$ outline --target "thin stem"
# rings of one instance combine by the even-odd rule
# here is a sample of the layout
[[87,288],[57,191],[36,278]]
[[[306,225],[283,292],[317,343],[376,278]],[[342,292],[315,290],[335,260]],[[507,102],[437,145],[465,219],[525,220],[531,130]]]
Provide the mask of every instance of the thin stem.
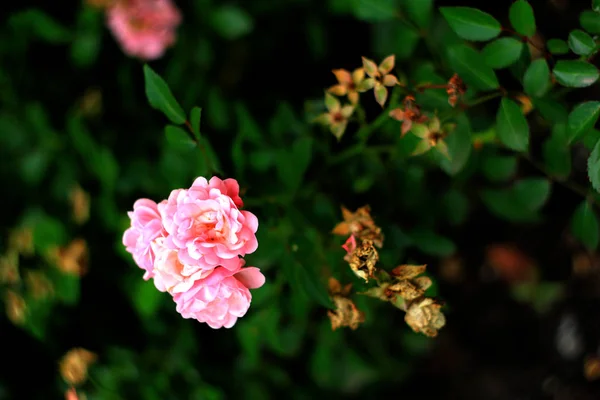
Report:
[[186,119],[185,124],[188,129],[190,134],[196,145],[199,150],[201,156],[204,160],[209,169],[209,173],[215,172],[215,168],[207,154],[205,149],[201,142],[201,137],[195,133],[193,128],[190,122]]
[[502,27],[502,30],[518,37],[524,42],[528,43],[530,45],[543,53],[545,58],[548,59],[548,58],[552,58],[552,54],[548,52],[545,48],[540,46],[535,43],[528,37],[524,35],[522,35],[515,31],[509,28]]
[[565,180],[562,180],[553,175],[540,163],[532,159],[529,154],[525,153],[517,153],[521,158],[525,160],[531,165],[543,174],[553,181],[557,183],[579,195],[587,199],[592,203],[598,207],[600,207],[600,205],[597,200],[597,199],[590,195],[590,193],[588,189],[576,183]]

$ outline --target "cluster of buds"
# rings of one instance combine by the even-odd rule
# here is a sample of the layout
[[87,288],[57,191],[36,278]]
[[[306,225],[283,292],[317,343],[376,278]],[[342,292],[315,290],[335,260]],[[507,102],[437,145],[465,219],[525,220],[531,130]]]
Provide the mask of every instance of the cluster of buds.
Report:
[[[376,225],[371,216],[369,207],[365,206],[360,208],[354,213],[342,207],[342,211],[344,220],[334,228],[333,233],[338,235],[349,236],[342,247],[346,250],[345,259],[355,275],[367,283],[372,279],[376,281],[377,285],[360,294],[366,295],[388,302],[406,312],[405,321],[415,332],[419,332],[431,337],[435,337],[440,329],[445,325],[445,317],[441,311],[442,303],[435,299],[425,296],[425,291],[433,284],[429,277],[422,275],[426,270],[426,265],[402,265],[396,268],[389,273],[376,267],[379,260],[377,249],[382,247],[384,238],[380,227]],[[349,297],[351,286],[347,284],[343,289],[340,283],[332,279],[330,283],[330,295],[336,307],[336,311],[330,311],[329,315],[333,330],[344,325],[354,330],[364,319],[364,314],[359,311]]]
[[83,348],[73,348],[64,355],[59,362],[59,372],[64,381],[69,385],[69,389],[65,393],[66,400],[73,400],[82,399],[84,395],[77,393],[76,387],[81,385],[87,381],[88,377],[88,367],[97,360],[97,355]]
[[[336,84],[327,89],[325,96],[325,104],[327,112],[317,117],[315,121],[328,127],[335,137],[340,140],[345,131],[349,121],[359,104],[360,94],[373,90],[376,102],[383,107],[388,97],[388,88],[399,84],[398,78],[391,73],[395,65],[395,56],[391,55],[387,57],[378,65],[368,58],[362,57],[362,67],[355,69],[351,72],[344,69],[336,69],[332,70],[337,80]],[[350,104],[342,104],[338,97],[346,97]]]
[[[364,112],[359,103],[361,93],[373,90],[376,102],[383,108],[389,96],[388,88],[400,85],[407,94],[399,107],[395,107],[386,113],[390,117],[401,122],[401,138],[411,131],[422,140],[415,150],[413,155],[419,155],[435,147],[443,154],[448,156],[447,147],[442,140],[452,128],[451,124],[440,128],[440,121],[435,117],[429,125],[424,125],[429,119],[421,110],[415,99],[413,92],[403,84],[399,80],[392,72],[395,66],[395,55],[389,55],[378,65],[367,57],[362,57],[362,67],[356,69],[351,72],[344,69],[336,69],[332,70],[337,80],[336,84],[327,89],[325,96],[325,105],[328,111],[316,117],[315,121],[327,127],[339,141],[343,135],[353,115],[359,114],[361,123],[364,123]],[[414,87],[415,92],[422,92],[428,89],[444,89],[448,96],[448,103],[454,108],[468,89],[458,74],[454,74],[446,84],[432,84],[428,83],[420,84]],[[348,103],[343,105],[338,97],[347,97]]]

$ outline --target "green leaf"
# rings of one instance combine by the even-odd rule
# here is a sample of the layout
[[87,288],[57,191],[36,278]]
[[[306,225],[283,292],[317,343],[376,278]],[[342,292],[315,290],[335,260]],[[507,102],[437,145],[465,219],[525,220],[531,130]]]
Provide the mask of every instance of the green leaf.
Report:
[[576,30],[571,31],[568,38],[568,43],[570,48],[574,53],[578,55],[587,56],[591,54],[595,47],[595,41],[590,35],[583,31],[578,29],[574,29]]
[[491,155],[493,156],[488,156],[483,159],[482,170],[487,179],[493,182],[498,182],[505,181],[513,177],[517,169],[517,159],[513,156],[501,156]]
[[451,189],[446,192],[442,201],[445,209],[447,218],[450,224],[455,225],[459,225],[463,223],[467,220],[469,209],[469,200],[465,194],[456,189]]
[[199,140],[201,136],[200,127],[201,123],[201,119],[202,109],[198,107],[193,107],[190,113],[190,122],[192,129],[192,131],[196,140]]
[[481,191],[481,196],[484,203],[492,213],[513,222],[534,222],[539,219],[538,212],[541,207],[545,204],[550,194],[550,184],[548,180],[536,178],[530,178],[518,182],[512,187],[508,189],[489,189]]
[[582,144],[591,152],[594,148],[596,144],[600,139],[600,130],[593,128],[583,137]]
[[549,197],[551,185],[549,180],[541,178],[528,178],[521,180],[515,184],[514,189],[515,198],[521,206],[522,205],[527,211],[537,211],[545,204]]
[[583,11],[580,15],[580,25],[588,32],[594,34],[600,34],[600,14],[592,11],[586,10],[588,11]]
[[456,34],[464,39],[474,41],[486,41],[495,38],[501,31],[501,24],[491,15],[474,8],[464,7],[441,7],[440,11],[452,29]]
[[507,98],[503,98],[499,107],[496,120],[498,137],[503,144],[509,148],[516,151],[526,151],[529,144],[529,125],[519,106],[513,101]]
[[448,148],[450,159],[444,156],[440,156],[440,166],[444,171],[450,175],[455,175],[463,169],[467,162],[471,153],[472,146],[471,137],[471,130],[469,121],[464,115],[458,119],[456,127],[448,136],[445,140]]
[[452,67],[468,85],[472,85],[481,90],[491,90],[499,87],[499,83],[493,69],[488,66],[477,51],[465,45],[462,44],[453,46],[448,49],[448,56],[450,64]]
[[571,171],[571,152],[566,140],[566,128],[564,124],[558,124],[553,127],[552,136],[543,143],[542,149],[545,166],[550,175],[562,179],[567,179]]
[[250,33],[254,29],[254,24],[251,16],[244,10],[238,7],[231,5],[223,5],[213,12],[211,17],[212,25],[219,35],[224,38],[230,40],[236,39]]
[[497,39],[487,44],[483,49],[481,53],[489,66],[495,69],[505,68],[514,63],[518,60],[523,48],[523,43],[515,38],[509,37],[506,37]]
[[530,4],[524,0],[516,0],[511,6],[509,10],[509,19],[513,27],[518,33],[527,37],[532,37],[536,31],[536,24],[533,10]]
[[596,144],[588,160],[588,176],[593,187],[596,191],[600,192],[600,139]]
[[278,154],[278,158],[277,171],[280,179],[283,184],[286,185],[291,192],[295,192],[300,186],[304,175],[310,163],[312,156],[312,138],[308,137],[304,137],[296,140],[292,146],[291,153],[283,148]]
[[583,137],[589,130],[593,128],[600,116],[600,102],[596,101],[589,101],[577,105],[568,116],[567,135],[569,144]]
[[164,113],[167,118],[172,122],[179,125],[185,123],[186,119],[186,114],[174,97],[166,82],[147,65],[144,65],[143,69],[145,81],[145,90],[148,101],[152,107]]
[[573,215],[571,223],[571,230],[576,239],[583,243],[588,250],[593,251],[597,248],[600,240],[599,233],[599,222],[591,204],[586,199],[577,207]]
[[18,12],[11,15],[8,21],[8,24],[14,27],[21,29],[28,34],[32,34],[48,43],[57,44],[68,42],[72,37],[72,33],[65,27],[49,15],[38,9],[31,9],[19,12]]
[[562,60],[557,62],[554,68],[553,73],[557,81],[562,85],[568,87],[586,87],[595,83],[599,79],[600,74],[597,68],[593,65],[585,61],[575,60]]
[[532,62],[527,69],[524,75],[523,80],[524,89],[527,94],[533,97],[543,97],[547,92],[551,86],[550,77],[550,70],[545,59],[537,59]]
[[592,7],[593,11],[598,12],[600,12],[600,0],[592,0]]
[[404,0],[404,7],[407,13],[411,20],[415,22],[420,28],[425,28],[429,27],[433,14],[433,0]]
[[566,107],[558,101],[547,98],[541,99],[532,99],[535,107],[540,113],[543,118],[548,122],[553,124],[562,123],[566,123],[568,116],[568,111]]
[[555,55],[560,55],[567,54],[569,51],[569,47],[566,41],[559,39],[549,39],[546,44],[546,46],[549,52]]
[[131,296],[135,309],[141,317],[149,318],[155,315],[163,299],[165,294],[157,290],[152,281],[146,281],[142,279],[137,279],[135,282],[135,286],[132,291]]
[[451,240],[428,229],[416,229],[409,234],[409,235],[412,240],[414,245],[421,251],[424,253],[435,256],[444,257],[452,255],[456,250],[455,244]]
[[190,149],[196,146],[196,144],[190,137],[186,131],[180,127],[172,125],[166,125],[165,128],[165,132],[167,143],[175,149]]
[[398,10],[397,9],[397,5],[395,0],[350,0],[349,2],[352,4],[353,12],[356,18],[370,22],[376,22],[390,20],[394,19]]

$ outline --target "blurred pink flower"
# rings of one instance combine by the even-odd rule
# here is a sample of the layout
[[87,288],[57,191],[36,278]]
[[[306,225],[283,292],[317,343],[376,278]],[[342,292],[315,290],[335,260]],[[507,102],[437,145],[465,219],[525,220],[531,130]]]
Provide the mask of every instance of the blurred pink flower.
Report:
[[175,31],[181,20],[180,12],[171,0],[117,0],[107,10],[107,23],[110,29],[126,54],[145,60],[150,60],[160,58],[168,47],[175,43],[176,37]]
[[222,180],[214,176],[209,182],[204,178],[197,178],[189,190],[181,189],[172,191],[167,201],[163,201],[158,207],[165,229],[168,234],[165,244],[170,248],[179,249],[178,254],[181,263],[188,265],[196,265],[205,270],[211,270],[219,265],[234,272],[238,267],[238,257],[254,252],[259,247],[255,234],[258,228],[258,221],[255,215],[247,211],[240,211],[237,206],[243,204],[239,196],[239,187],[236,181],[232,179]]
[[[245,315],[250,305],[252,296],[249,290],[261,287],[266,280],[258,268],[252,267],[241,268],[236,271],[232,271],[218,266],[208,277],[195,282],[191,288],[185,292],[174,294],[173,298],[177,305],[176,310],[185,318],[192,318],[208,324],[211,328],[216,329],[223,327],[230,328],[236,323],[237,319]],[[239,259],[241,267],[243,260]]]
[[148,199],[139,199],[134,204],[133,211],[127,213],[131,221],[131,227],[124,232],[123,241],[127,251],[133,255],[134,260],[139,267],[145,270],[144,279],[148,280],[153,276],[154,260],[155,256],[150,244],[153,240],[166,233],[163,228],[160,215],[157,208],[157,204],[153,201]]
[[178,258],[178,250],[166,247],[164,243],[165,237],[160,237],[151,243],[155,255],[154,268],[153,273],[154,277],[153,281],[157,289],[162,292],[166,291],[172,294],[184,292],[191,288],[195,281],[207,277],[213,270],[202,269],[197,266],[184,264]]

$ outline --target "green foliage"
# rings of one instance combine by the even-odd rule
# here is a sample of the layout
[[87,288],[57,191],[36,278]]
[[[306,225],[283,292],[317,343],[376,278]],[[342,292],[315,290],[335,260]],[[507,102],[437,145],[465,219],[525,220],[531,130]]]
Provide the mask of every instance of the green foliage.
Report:
[[569,46],[566,41],[559,39],[551,39],[547,41],[546,46],[550,52],[551,53],[556,55],[560,55],[567,54],[569,51]]
[[591,205],[588,201],[583,201],[576,209],[572,218],[571,227],[573,234],[588,250],[593,251],[597,248],[600,238],[600,229],[597,217]]
[[600,74],[595,66],[587,62],[576,60],[577,61],[569,60],[570,61],[559,60],[554,67],[553,73],[558,82],[564,86],[577,88],[590,86],[596,82],[600,76]]
[[454,32],[462,38],[474,41],[486,41],[494,38],[499,35],[501,28],[500,23],[492,16],[475,8],[463,7],[441,7],[440,11]]
[[[99,358],[89,372],[94,383],[77,386],[83,399],[208,399],[390,397],[386,387],[406,388],[425,355],[435,361],[445,346],[407,326],[406,309],[417,302],[372,298],[386,272],[402,264],[426,264],[431,285],[423,295],[437,297],[448,320],[446,338],[463,331],[462,321],[476,321],[467,330],[478,336],[490,325],[467,307],[487,295],[484,275],[509,287],[510,310],[501,309],[507,320],[522,302],[528,314],[552,310],[553,302],[569,295],[569,266],[545,265],[550,248],[557,260],[569,260],[584,248],[593,257],[600,240],[597,214],[600,188],[600,104],[586,88],[598,83],[596,35],[600,33],[600,2],[593,1],[591,10],[564,12],[570,34],[561,36],[524,0],[486,6],[486,12],[470,7],[440,7],[434,0],[350,0],[218,3],[204,0],[178,4],[184,17],[172,45],[150,66],[122,51],[118,37],[108,32],[105,12],[84,2],[71,13],[58,13],[52,3],[11,13],[0,31],[0,86],[0,154],[6,165],[0,172],[5,188],[4,236],[0,240],[0,295],[17,294],[27,307],[22,321],[7,313],[0,327],[25,353],[23,359],[41,358],[0,378],[0,398],[63,398],[66,385],[52,368],[66,349],[90,343]],[[181,318],[170,295],[157,290],[124,247],[123,237],[135,199],[145,198],[160,202],[174,189],[187,188],[197,176],[237,179],[245,209],[259,217],[258,249],[245,257],[246,265],[259,267],[266,277],[265,286],[251,291],[252,305],[230,330],[215,331],[195,320]],[[375,267],[381,275],[366,282],[350,266],[343,244],[350,236],[331,233],[344,218],[341,206],[353,211],[366,203],[384,238]],[[368,85],[381,87],[381,75],[364,83],[349,113],[324,115],[335,99],[350,106],[357,81],[340,88],[329,70],[361,68],[361,55],[378,63],[393,54],[394,62],[387,79],[388,100],[379,108]],[[487,251],[501,240],[532,251],[532,278],[509,278],[502,265],[494,265],[494,276],[482,273],[494,261]],[[337,316],[339,303],[327,289],[331,278],[351,285],[349,298],[365,317],[356,330],[333,329],[327,315]],[[39,271],[54,290],[46,298],[35,293],[27,276]],[[32,250],[14,251],[13,229],[30,229]],[[478,388],[457,386],[449,398],[490,398]],[[41,376],[39,388],[12,384],[22,375]],[[344,120],[343,137],[333,138],[327,122]],[[5,268],[16,259],[19,281],[7,282]],[[294,60],[286,65],[264,66],[272,58]],[[437,398],[426,386],[417,398]],[[150,107],[167,116],[163,123]],[[245,383],[231,386],[231,376]],[[580,166],[587,160],[587,177]],[[366,263],[364,255],[352,260]]]
[[585,32],[577,29],[570,32],[568,40],[569,47],[575,54],[583,56],[587,56],[591,54],[595,47],[595,41],[590,35]]
[[595,34],[600,33],[600,14],[596,12],[592,11],[586,11],[581,12],[579,20],[581,27],[590,33]]
[[514,38],[508,37],[497,39],[487,44],[482,51],[482,55],[489,66],[495,69],[505,68],[516,62],[520,57],[523,46],[522,42]]
[[448,50],[448,56],[450,64],[455,71],[457,71],[465,82],[481,90],[488,90],[497,88],[499,83],[493,69],[487,65],[478,52],[470,47],[461,44],[450,47]]
[[164,113],[167,118],[172,122],[176,124],[183,124],[186,120],[186,114],[173,95],[166,82],[147,65],[144,65],[145,90],[148,101],[152,107]]
[[573,109],[569,115],[568,120],[567,138],[569,143],[577,140],[584,136],[588,131],[594,127],[600,116],[600,102],[594,101],[588,101],[590,102],[585,102],[578,105]]
[[517,32],[527,37],[530,37],[534,35],[536,31],[536,24],[533,10],[530,4],[525,0],[516,0],[511,6],[509,10],[509,18],[512,25]]
[[542,59],[532,61],[524,74],[523,81],[524,90],[527,94],[533,97],[543,97],[550,88],[551,84],[550,79],[550,71],[546,60]]
[[501,101],[496,118],[497,129],[498,137],[505,146],[516,151],[526,151],[529,144],[529,125],[519,106],[513,101],[504,97]]

